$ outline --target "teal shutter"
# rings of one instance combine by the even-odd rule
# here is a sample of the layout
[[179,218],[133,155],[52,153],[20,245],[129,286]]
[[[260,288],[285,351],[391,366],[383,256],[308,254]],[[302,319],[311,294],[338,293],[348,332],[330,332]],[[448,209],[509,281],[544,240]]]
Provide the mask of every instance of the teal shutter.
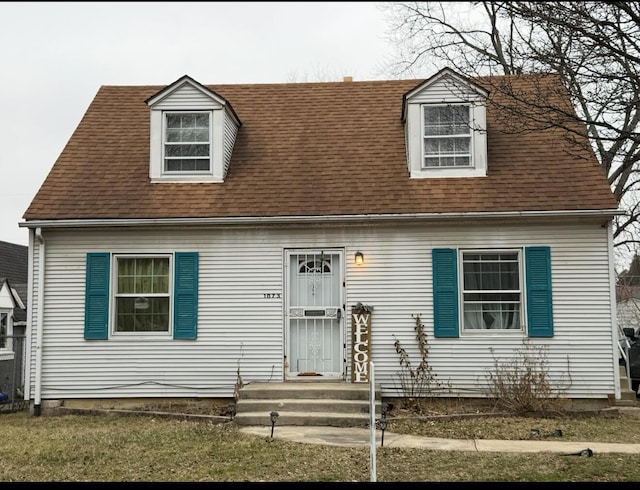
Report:
[[88,340],[104,340],[108,339],[108,319],[109,297],[110,253],[88,253],[86,259],[85,315],[84,338]]
[[459,330],[457,268],[457,254],[455,249],[432,249],[433,286],[434,322],[434,337],[455,338],[459,337]]
[[175,252],[174,300],[174,339],[196,339],[197,335],[197,312],[198,290],[198,252]]
[[545,246],[525,247],[526,281],[526,293],[528,332],[528,337],[553,337],[553,321],[551,275],[550,248]]

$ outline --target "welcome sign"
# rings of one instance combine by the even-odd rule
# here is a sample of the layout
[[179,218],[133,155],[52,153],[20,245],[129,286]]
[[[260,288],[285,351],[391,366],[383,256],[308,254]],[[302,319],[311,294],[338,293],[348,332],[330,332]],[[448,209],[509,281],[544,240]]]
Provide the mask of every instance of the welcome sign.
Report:
[[369,373],[368,369],[370,357],[371,319],[371,312],[369,309],[360,307],[352,307],[351,318],[351,343],[352,347],[351,364],[351,382],[369,382]]

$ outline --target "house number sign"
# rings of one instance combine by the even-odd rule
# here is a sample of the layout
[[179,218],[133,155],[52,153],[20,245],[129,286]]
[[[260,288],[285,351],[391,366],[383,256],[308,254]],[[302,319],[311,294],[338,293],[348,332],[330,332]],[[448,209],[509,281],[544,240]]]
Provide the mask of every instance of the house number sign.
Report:
[[370,355],[371,323],[371,311],[353,306],[351,316],[351,343],[352,347],[351,366],[351,381],[356,383],[369,381],[369,375],[368,370]]
[[264,300],[265,299],[281,299],[281,293],[263,293]]

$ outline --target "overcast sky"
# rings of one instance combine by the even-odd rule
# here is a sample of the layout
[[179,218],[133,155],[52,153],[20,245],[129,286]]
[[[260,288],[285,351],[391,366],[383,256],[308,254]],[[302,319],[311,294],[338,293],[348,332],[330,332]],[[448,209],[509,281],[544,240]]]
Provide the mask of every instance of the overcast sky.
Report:
[[343,76],[352,76],[355,81],[391,78],[384,71],[384,62],[391,54],[391,45],[385,40],[386,22],[377,2],[29,2],[1,2],[0,7],[0,149],[0,240],[28,246],[28,229],[18,227],[24,213],[101,85],[168,85],[185,74],[204,84],[239,83],[266,83],[341,80]]

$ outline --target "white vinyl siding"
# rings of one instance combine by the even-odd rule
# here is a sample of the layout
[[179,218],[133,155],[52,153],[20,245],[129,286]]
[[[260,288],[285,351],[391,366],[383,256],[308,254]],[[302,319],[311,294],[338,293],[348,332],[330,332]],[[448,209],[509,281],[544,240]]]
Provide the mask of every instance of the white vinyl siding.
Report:
[[223,178],[226,177],[228,170],[234,146],[238,131],[238,127],[234,120],[230,115],[228,111],[225,111],[224,124],[224,137],[223,135],[224,145],[223,170]]
[[[554,381],[565,382],[571,369],[571,382],[566,397],[606,399],[615,390],[613,330],[607,229],[598,225],[562,223],[554,225],[439,225],[435,224],[359,226],[256,228],[174,227],[155,230],[107,228],[103,231],[45,231],[46,249],[45,302],[42,359],[42,399],[133,397],[232,397],[237,369],[245,382],[283,381],[284,331],[284,249],[344,249],[347,333],[351,308],[358,302],[375,307],[372,315],[371,354],[376,367],[376,382],[381,383],[383,396],[398,396],[398,358],[393,346],[396,337],[412,358],[418,360],[413,315],[420,315],[425,326],[430,350],[428,360],[437,379],[452,386],[443,396],[481,396],[487,370],[493,366],[492,348],[496,357],[509,357],[522,345],[523,335],[464,336],[460,338],[433,338],[431,249],[437,248],[476,249],[490,247],[513,249],[539,245],[551,247],[554,337],[529,340],[548,349],[548,365]],[[115,337],[106,341],[84,341],[83,333],[86,252],[108,251],[114,254],[170,253],[176,250],[191,250],[199,252],[198,340],[179,344],[170,338],[146,339]],[[38,270],[34,270],[30,332],[36,332]],[[29,380],[33,383],[36,351],[32,334]],[[357,250],[364,254],[364,264],[356,266],[353,258]],[[38,247],[34,249],[33,264],[38,265]],[[349,346],[346,365],[350,367]]]

